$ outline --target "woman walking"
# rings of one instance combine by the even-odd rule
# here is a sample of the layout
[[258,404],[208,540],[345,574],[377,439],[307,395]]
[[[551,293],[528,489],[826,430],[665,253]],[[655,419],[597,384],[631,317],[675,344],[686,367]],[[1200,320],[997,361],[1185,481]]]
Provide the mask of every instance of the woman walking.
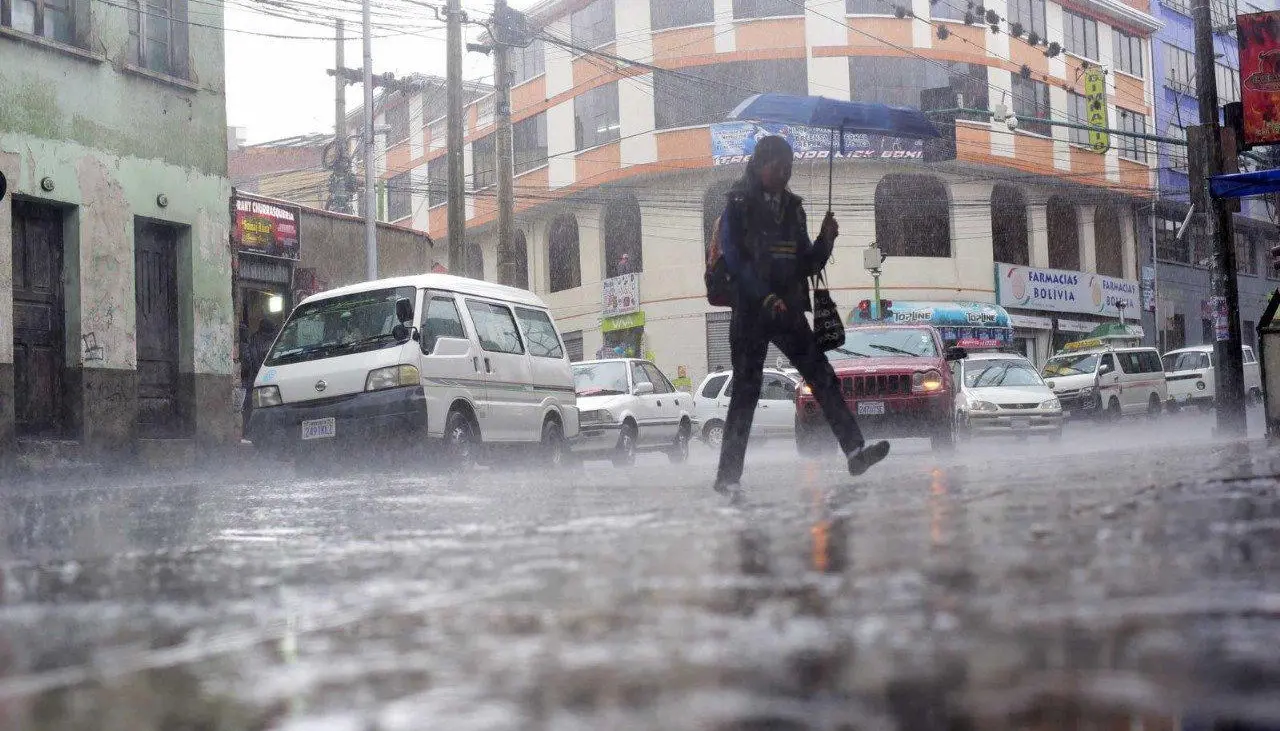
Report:
[[794,153],[788,141],[776,135],[759,140],[744,174],[731,190],[720,223],[720,246],[733,286],[730,334],[733,386],[714,489],[724,495],[738,491],[752,421],[759,397],[768,345],[773,342],[798,370],[814,394],[845,455],[850,473],[859,476],[889,453],[888,441],[866,444],[855,419],[843,399],[836,376],[803,313],[811,309],[808,278],[823,270],[831,254],[839,225],[829,211],[816,240],[810,241],[802,200],[788,190]]

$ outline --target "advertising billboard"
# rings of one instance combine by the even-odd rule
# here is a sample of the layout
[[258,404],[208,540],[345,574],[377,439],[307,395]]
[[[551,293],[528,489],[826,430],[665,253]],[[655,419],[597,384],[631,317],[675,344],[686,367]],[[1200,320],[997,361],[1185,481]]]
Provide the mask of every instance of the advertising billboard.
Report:
[[997,303],[1003,306],[1067,313],[1084,313],[1116,317],[1121,313],[1121,306],[1134,317],[1140,304],[1140,287],[1137,281],[1075,271],[1036,268],[996,263],[996,285]]
[[1243,110],[1243,128],[1244,142],[1248,145],[1262,145],[1280,142],[1280,11],[1238,15],[1237,19],[1241,99]]
[[[716,165],[746,163],[753,153],[758,140],[771,135],[781,136],[791,144],[797,161],[808,160],[827,160],[831,152],[833,134],[831,130],[782,124],[735,121],[711,124],[712,155]],[[844,153],[840,151],[839,139],[835,145],[836,159],[902,159],[923,160],[925,148],[920,140],[847,132],[844,136]]]
[[298,261],[300,255],[299,226],[300,207],[277,202],[248,197],[238,193],[232,199],[233,212],[232,243],[238,252]]

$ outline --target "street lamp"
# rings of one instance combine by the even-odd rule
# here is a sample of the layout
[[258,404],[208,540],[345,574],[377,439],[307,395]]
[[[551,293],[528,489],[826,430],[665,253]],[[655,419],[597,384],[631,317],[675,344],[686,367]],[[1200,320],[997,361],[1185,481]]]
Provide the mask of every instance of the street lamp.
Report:
[[873,320],[880,320],[880,284],[881,266],[887,257],[883,253],[878,247],[878,243],[873,241],[864,252],[864,268],[872,275],[874,284],[874,296],[871,303],[871,312]]

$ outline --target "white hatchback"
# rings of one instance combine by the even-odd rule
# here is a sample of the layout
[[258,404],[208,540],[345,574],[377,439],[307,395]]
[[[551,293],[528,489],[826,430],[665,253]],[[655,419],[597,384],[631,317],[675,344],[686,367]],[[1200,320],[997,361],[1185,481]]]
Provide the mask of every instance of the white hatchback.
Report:
[[[784,371],[775,369],[764,369],[761,394],[752,424],[752,437],[765,438],[794,437],[795,423],[795,403],[798,380]],[[695,391],[694,404],[695,421],[702,441],[711,447],[718,448],[723,438],[725,422],[733,387],[732,371],[723,371],[709,374]]]

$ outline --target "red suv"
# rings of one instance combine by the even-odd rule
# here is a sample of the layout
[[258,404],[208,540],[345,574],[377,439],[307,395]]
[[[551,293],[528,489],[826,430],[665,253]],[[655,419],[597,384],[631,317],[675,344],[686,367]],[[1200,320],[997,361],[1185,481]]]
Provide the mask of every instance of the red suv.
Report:
[[[966,354],[962,348],[946,346],[934,327],[926,325],[875,324],[848,328],[844,345],[827,353],[839,381],[844,398],[856,415],[860,426],[867,438],[929,437],[935,450],[953,448],[955,440],[954,407],[955,392],[949,361],[963,359]],[[829,448],[835,440],[810,388],[806,384],[797,391],[795,430],[797,446],[802,455],[816,454]]]

